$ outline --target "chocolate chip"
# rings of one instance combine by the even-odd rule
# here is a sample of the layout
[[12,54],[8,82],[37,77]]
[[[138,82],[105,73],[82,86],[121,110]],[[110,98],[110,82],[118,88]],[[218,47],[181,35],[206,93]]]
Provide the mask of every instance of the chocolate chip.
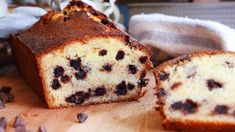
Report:
[[125,52],[121,50],[119,51],[118,52],[116,56],[116,60],[122,60],[124,58],[125,54]]
[[196,75],[196,71],[195,73],[189,75],[185,78],[191,78],[195,76]]
[[15,132],[27,132],[26,128],[21,126],[19,126],[15,128]]
[[109,27],[114,29],[118,29],[117,28],[113,23],[109,23]]
[[5,107],[5,105],[3,101],[1,99],[0,102],[0,109],[6,108]]
[[63,19],[64,22],[68,21],[70,18],[69,16],[65,16]]
[[[82,98],[80,99],[83,100],[85,93],[86,92],[80,91],[77,92],[73,95],[77,96],[75,97],[79,99],[78,100],[81,100],[78,98]],[[81,102],[79,101],[77,101],[79,102]],[[82,102],[84,101],[81,101]]]
[[77,118],[79,123],[83,123],[87,120],[88,116],[87,114],[83,113],[79,113],[78,115],[77,113]]
[[187,99],[183,105],[183,111],[187,113],[195,113],[197,111],[198,105],[197,103],[189,99]]
[[95,91],[95,96],[102,96],[106,94],[106,90],[103,85],[102,87],[97,87],[99,88],[95,89],[94,93]]
[[89,91],[86,93],[82,91],[80,91],[76,92],[76,93],[71,95],[65,99],[66,101],[66,102],[78,104],[82,104],[85,100],[89,99],[90,95],[91,96]]
[[128,65],[128,69],[130,74],[136,74],[137,72],[138,71],[136,66],[134,65],[130,65],[132,64]]
[[75,78],[79,80],[85,79],[87,75],[87,71],[83,70],[85,69],[79,68],[78,72],[75,73]]
[[217,105],[214,110],[214,113],[219,114],[227,114],[229,109],[229,107],[225,105]]
[[180,101],[178,101],[172,104],[171,105],[170,107],[175,110],[179,110],[182,109],[183,105],[184,104]]
[[68,75],[64,75],[61,77],[61,81],[64,83],[66,83],[70,81],[70,77]]
[[52,88],[55,90],[59,89],[61,86],[61,84],[60,84],[58,79],[54,79],[52,82]]
[[210,80],[207,80],[207,86],[210,91],[216,88],[222,88],[223,86],[221,83],[216,81],[212,79],[208,79]]
[[124,40],[126,43],[130,43],[130,37],[127,35],[124,36]]
[[74,95],[72,95],[67,98],[66,97],[66,101],[70,103],[81,104],[85,101],[84,98],[80,97],[77,97],[77,96],[73,94]]
[[6,129],[7,125],[7,121],[5,117],[1,117],[0,120],[0,128]]
[[170,74],[165,72],[161,72],[160,74],[159,72],[159,79],[163,81],[167,80],[168,79]]
[[78,59],[74,59],[70,60],[70,66],[74,68],[76,70],[78,70],[81,66],[81,59],[79,57]]
[[8,102],[8,94],[0,93],[0,99],[3,103],[4,104]]
[[14,94],[10,93],[11,94],[7,94],[8,100],[8,102],[14,102],[14,98],[15,98]]
[[110,64],[106,64],[103,66],[103,70],[104,70],[108,72],[112,71],[112,65]]
[[101,20],[101,24],[102,23],[105,25],[109,23],[109,22],[108,18],[104,18]]
[[0,93],[9,94],[11,92],[12,88],[8,86],[2,86],[0,89]]
[[127,88],[126,83],[127,82],[123,81],[121,83],[116,86],[116,91],[114,92],[118,95],[126,95],[127,93]]
[[127,86],[128,90],[133,90],[135,87],[135,85],[131,83],[127,83],[129,84]]
[[83,96],[85,100],[89,99],[90,98],[92,93],[91,94],[91,89],[89,89],[88,92],[84,93],[84,95]]
[[225,63],[228,67],[229,68],[234,68],[234,64],[231,62],[225,61]]
[[3,99],[6,94],[2,93],[0,93],[0,100],[4,100]]
[[83,96],[85,92],[81,91],[79,91],[74,94],[77,96]]
[[161,97],[166,96],[166,92],[165,89],[161,88],[160,87],[160,91],[159,89],[156,94],[158,96],[156,97]]
[[65,11],[63,11],[63,15],[67,15],[69,14]]
[[176,89],[182,85],[182,82],[175,82],[171,87],[172,90]]
[[9,99],[9,98],[7,94],[6,94],[1,98],[3,99],[1,99],[4,104],[6,103],[10,101],[8,101]]
[[93,9],[89,9],[91,10],[89,11],[92,15],[97,16],[99,15],[97,11]]
[[47,131],[44,125],[43,125],[39,126],[39,127],[37,131],[38,132],[47,132]]
[[144,64],[147,60],[149,58],[146,56],[141,56],[139,59],[140,63]]
[[185,99],[187,100],[183,103],[182,101],[178,101],[172,104],[171,107],[172,109],[176,110],[180,110],[185,113],[188,114],[194,113],[198,110],[198,106],[200,106],[195,102],[190,99]]
[[[48,19],[42,18],[43,22],[43,24],[48,24]],[[18,33],[18,35],[19,35],[19,34]]]
[[99,56],[103,56],[107,55],[107,50],[103,49],[99,51]]
[[17,127],[25,127],[25,123],[24,119],[20,116],[17,116],[15,119],[13,126],[16,128]]
[[146,71],[143,71],[140,76],[140,79],[142,79],[146,77]]
[[54,77],[59,77],[63,75],[64,73],[64,68],[60,66],[56,66],[56,69],[55,67],[53,74],[54,72]]
[[187,55],[183,55],[179,57],[181,58],[174,63],[178,64],[177,63],[187,62],[191,61],[191,56]]
[[138,82],[138,86],[141,88],[147,86],[149,80],[147,79],[143,79],[145,78],[139,80],[141,81]]

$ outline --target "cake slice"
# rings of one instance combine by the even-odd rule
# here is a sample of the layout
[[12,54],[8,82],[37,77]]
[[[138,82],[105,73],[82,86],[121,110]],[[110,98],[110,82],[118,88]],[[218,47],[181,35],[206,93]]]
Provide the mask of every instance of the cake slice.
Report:
[[95,10],[90,6],[80,1],[71,1],[67,7],[63,11],[59,12],[52,11],[48,13],[29,29],[13,36],[12,37],[12,48],[15,59],[21,73],[25,79],[46,101],[50,109],[51,108],[67,107],[71,106],[95,104],[99,103],[137,100],[142,94],[142,87],[147,85],[148,80],[145,76],[148,69],[151,68],[150,55],[150,50],[146,48],[133,39],[126,33],[117,28],[111,20],[107,18],[104,14]]
[[156,94],[158,98],[157,104],[162,118],[162,122],[164,127],[169,130],[198,131],[235,131],[235,58],[235,53],[219,51],[214,51],[212,52],[203,52],[190,55],[182,56],[164,63],[157,68],[155,74],[157,85],[157,92]]

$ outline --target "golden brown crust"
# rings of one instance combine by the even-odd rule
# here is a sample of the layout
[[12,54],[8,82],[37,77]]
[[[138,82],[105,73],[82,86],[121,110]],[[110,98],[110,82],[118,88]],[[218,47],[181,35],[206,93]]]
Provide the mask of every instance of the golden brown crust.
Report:
[[[85,41],[93,37],[98,37],[115,36],[123,38],[126,44],[133,48],[137,48],[150,54],[150,50],[140,44],[126,33],[117,28],[112,21],[107,18],[103,13],[96,11],[90,6],[80,1],[72,1],[62,12],[50,11],[45,15],[41,17],[39,21],[27,30],[15,35],[15,39],[16,38],[24,44],[35,54],[39,54],[42,52],[44,53],[59,47],[68,43],[72,41]],[[92,11],[98,14],[98,16],[93,13],[89,13]]]
[[234,124],[224,123],[213,123],[199,122],[192,122],[186,121],[188,122],[184,122],[174,121],[176,122],[165,120],[163,124],[164,128],[168,130],[173,130],[184,131],[189,132],[187,131],[193,132],[191,131],[198,132],[209,132],[207,131],[214,132],[234,132],[235,130],[235,126]]
[[206,51],[204,52],[198,52],[188,55],[184,55],[171,60],[165,62],[160,65],[154,70],[154,74],[156,82],[156,91],[157,99],[158,99],[156,103],[157,105],[157,109],[160,113],[162,121],[162,124],[165,129],[170,130],[190,131],[235,131],[235,124],[222,123],[210,122],[211,123],[206,122],[194,121],[195,122],[184,121],[174,120],[176,121],[169,120],[166,116],[163,110],[164,105],[165,105],[164,101],[165,96],[161,96],[157,93],[161,90],[162,86],[161,81],[159,78],[159,73],[162,73],[168,67],[170,67],[174,65],[181,65],[188,62],[189,61],[193,58],[198,57],[204,56],[208,56],[220,54],[228,54],[235,55],[235,52],[221,51]]

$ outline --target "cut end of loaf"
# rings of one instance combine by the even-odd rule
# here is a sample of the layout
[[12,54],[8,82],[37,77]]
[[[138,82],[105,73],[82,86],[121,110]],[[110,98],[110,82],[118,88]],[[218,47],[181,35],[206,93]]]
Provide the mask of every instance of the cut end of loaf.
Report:
[[141,96],[142,88],[147,85],[148,80],[145,75],[149,58],[145,53],[137,49],[130,49],[121,38],[115,37],[99,37],[83,42],[75,41],[63,47],[45,54],[40,57],[40,72],[43,79],[44,91],[50,108],[59,107],[64,107],[80,105],[96,104],[99,103],[135,100]]
[[235,79],[235,53],[229,52],[220,52],[215,51],[213,52],[208,52],[198,53],[182,57],[177,58],[173,60],[167,62],[158,67],[155,73],[155,76],[158,83],[156,96],[157,95],[158,99],[157,103],[161,114],[163,119],[163,124],[167,129],[184,130],[235,130],[235,102],[233,98],[235,95],[235,89],[234,85]]

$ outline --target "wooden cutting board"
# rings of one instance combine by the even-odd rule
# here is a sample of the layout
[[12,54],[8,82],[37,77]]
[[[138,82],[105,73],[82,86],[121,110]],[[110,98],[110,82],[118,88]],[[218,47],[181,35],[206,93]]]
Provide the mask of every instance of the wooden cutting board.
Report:
[[[0,110],[0,117],[5,116],[8,122],[8,126],[7,130],[11,132],[14,131],[12,126],[14,119],[17,115],[22,115],[25,120],[27,125],[26,128],[32,132],[36,132],[39,126],[43,124],[49,132],[66,132],[64,131],[73,132],[136,132],[140,132],[163,131],[160,120],[159,113],[155,111],[155,105],[156,99],[153,92],[155,86],[152,74],[147,75],[152,77],[149,85],[147,88],[147,95],[137,101],[120,103],[116,103],[96,105],[80,107],[69,108],[59,109],[47,109],[46,106],[32,90],[22,79],[19,74],[15,71],[9,73],[0,76],[0,86],[4,85],[11,86],[15,95],[15,101],[12,103],[7,103],[5,108]],[[76,116],[79,112],[83,112],[87,114],[89,119],[84,123],[78,123]]]

